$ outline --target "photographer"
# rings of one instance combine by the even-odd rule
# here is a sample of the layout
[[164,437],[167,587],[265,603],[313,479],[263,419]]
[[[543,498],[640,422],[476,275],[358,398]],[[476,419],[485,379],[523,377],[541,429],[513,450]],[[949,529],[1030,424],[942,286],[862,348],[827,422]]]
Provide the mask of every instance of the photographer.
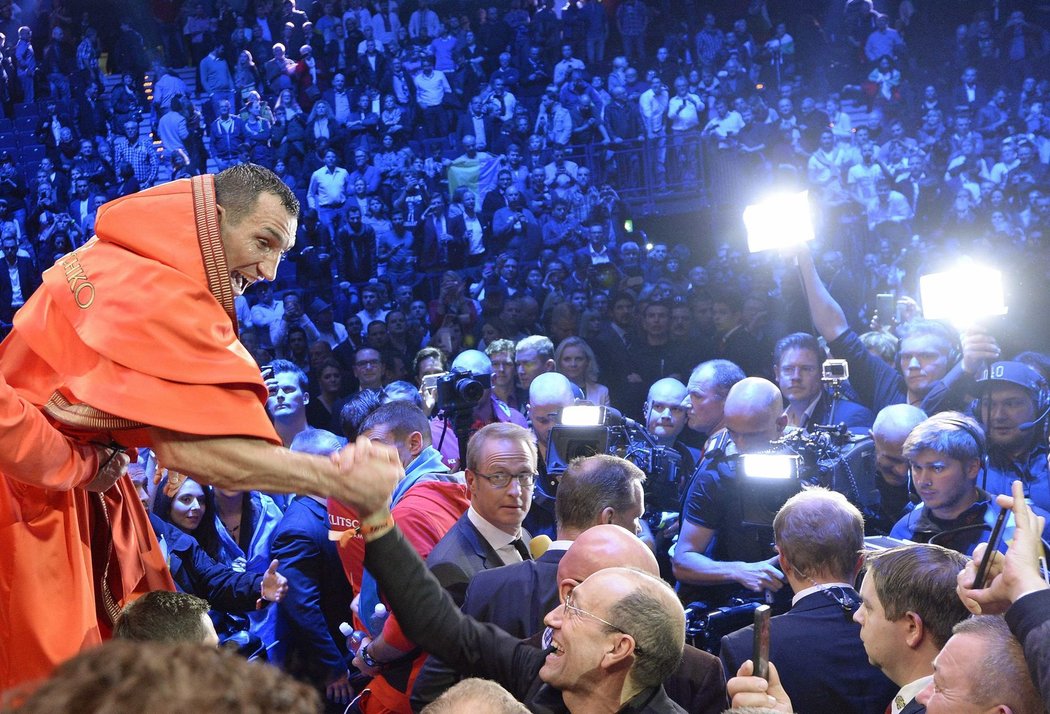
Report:
[[770,529],[744,524],[744,477],[738,455],[765,452],[770,448],[770,442],[780,437],[786,424],[782,397],[775,384],[760,378],[745,378],[731,387],[725,401],[724,424],[732,442],[723,448],[708,449],[694,477],[684,500],[681,532],[673,560],[673,571],[679,582],[679,593],[682,600],[701,599],[710,604],[722,602],[743,590],[750,594],[781,590],[784,584],[784,575],[774,564],[776,557],[771,546]]

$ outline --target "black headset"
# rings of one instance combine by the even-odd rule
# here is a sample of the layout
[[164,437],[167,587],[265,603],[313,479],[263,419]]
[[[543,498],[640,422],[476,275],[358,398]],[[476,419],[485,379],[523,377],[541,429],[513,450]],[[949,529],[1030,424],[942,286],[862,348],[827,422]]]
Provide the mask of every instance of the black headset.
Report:
[[[977,457],[980,465],[979,480],[982,473],[987,473],[987,452],[985,435],[979,430],[974,428],[964,420],[957,417],[942,416],[938,417],[944,425],[953,427],[968,434],[972,438],[977,449]],[[909,496],[919,497],[913,483],[911,462],[909,458],[907,472]]]

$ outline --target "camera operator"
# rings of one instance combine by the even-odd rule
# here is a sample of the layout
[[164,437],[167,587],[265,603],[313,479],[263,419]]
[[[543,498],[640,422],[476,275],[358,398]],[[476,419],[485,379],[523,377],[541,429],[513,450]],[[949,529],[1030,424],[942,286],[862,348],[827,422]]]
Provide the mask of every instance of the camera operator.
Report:
[[[451,366],[451,370],[468,373],[473,376],[485,375],[490,379],[481,381],[485,388],[473,409],[470,420],[471,430],[475,431],[488,424],[500,422],[510,422],[523,427],[527,426],[525,419],[517,410],[511,408],[497,397],[490,385],[493,371],[492,362],[486,354],[477,350],[465,350],[456,357]],[[445,463],[455,468],[461,468],[459,444],[451,424],[447,418],[434,417],[431,421],[432,435]],[[436,406],[439,410],[449,405],[442,404],[439,397]]]
[[788,426],[811,431],[813,426],[844,423],[848,427],[870,427],[875,416],[864,406],[834,394],[831,389],[826,387],[822,378],[822,365],[825,355],[816,338],[809,334],[799,332],[790,334],[778,341],[774,349],[774,370],[777,382],[788,404],[786,412]]
[[[978,333],[967,334],[959,345],[955,331],[938,321],[914,320],[899,328],[900,346],[897,370],[870,354],[850,327],[845,314],[820,279],[810,252],[804,247],[796,253],[804,289],[815,326],[827,342],[833,355],[848,360],[851,382],[861,403],[875,412],[890,404],[905,403],[920,407],[929,415],[946,409],[962,409],[969,400],[968,393],[974,385],[973,379],[984,363],[998,358],[1001,353],[993,337]],[[961,359],[953,363],[956,346],[961,346]]]
[[556,537],[555,510],[555,497],[548,483],[547,470],[548,449],[551,430],[558,422],[558,412],[563,407],[573,405],[576,399],[570,381],[563,375],[556,372],[545,372],[532,380],[529,389],[529,416],[531,428],[536,437],[538,452],[538,485],[533,494],[532,506],[524,522],[525,528],[534,536],[544,534],[552,538]]
[[985,429],[988,445],[985,470],[976,484],[994,496],[998,494],[1009,495],[1012,482],[1019,479],[1023,485],[1025,495],[1035,505],[1045,510],[1050,510],[1050,476],[1048,470],[1045,420],[1040,420],[1027,429],[1022,429],[1021,425],[1035,421],[1047,407],[1050,388],[1041,374],[1033,368],[1020,362],[1003,361],[992,363],[978,380],[978,398],[974,415]]
[[674,573],[679,581],[680,597],[684,600],[701,599],[710,604],[724,601],[743,590],[757,593],[780,590],[784,584],[784,574],[773,565],[776,558],[771,545],[770,529],[750,527],[743,524],[743,476],[737,455],[769,451],[770,443],[782,435],[786,422],[782,395],[776,385],[762,378],[744,378],[731,388],[725,400],[723,423],[732,442],[725,446],[709,449],[693,478],[683,504],[681,532],[673,560]]
[[668,377],[658,380],[651,385],[643,408],[646,428],[659,445],[673,447],[682,457],[678,474],[689,475],[693,473],[700,452],[688,446],[679,440],[679,436],[683,432],[687,422],[687,411],[684,405],[688,397],[687,387],[676,379]]

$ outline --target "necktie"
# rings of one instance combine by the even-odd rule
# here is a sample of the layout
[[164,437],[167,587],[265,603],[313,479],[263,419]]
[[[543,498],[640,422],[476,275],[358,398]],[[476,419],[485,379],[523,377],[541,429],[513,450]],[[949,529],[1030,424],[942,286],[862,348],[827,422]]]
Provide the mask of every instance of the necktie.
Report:
[[527,546],[521,538],[517,538],[511,543],[520,555],[523,561],[531,560],[531,554]]

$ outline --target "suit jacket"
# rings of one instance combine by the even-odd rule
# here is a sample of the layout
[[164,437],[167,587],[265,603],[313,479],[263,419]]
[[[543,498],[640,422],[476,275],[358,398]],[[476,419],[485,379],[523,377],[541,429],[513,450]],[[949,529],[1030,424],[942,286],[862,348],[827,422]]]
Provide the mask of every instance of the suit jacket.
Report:
[[477,573],[483,570],[502,567],[504,563],[497,553],[470,521],[465,512],[434,548],[427,559],[427,565],[444,589],[448,591],[458,606],[463,605],[470,580]]
[[382,79],[387,73],[388,65],[387,58],[383,55],[378,53],[375,57],[375,68],[373,69],[366,53],[357,57],[356,74],[359,82],[365,86],[374,87],[378,87]]
[[[565,550],[548,550],[540,558],[477,572],[468,585],[461,611],[481,622],[493,623],[516,638],[524,639],[543,631],[543,617],[559,603],[557,570]],[[414,683],[411,699],[413,710],[418,711],[434,700],[459,680],[458,672],[437,658],[430,657]]]
[[438,220],[432,215],[423,220],[423,264],[431,269],[442,268],[461,268],[465,267],[467,244],[465,222],[461,214],[445,218],[445,234],[452,237],[452,241],[442,243]]
[[[459,113],[457,118],[456,133],[457,142],[461,142],[464,136],[471,135],[476,137],[476,133],[472,117],[469,111]],[[485,116],[482,120],[485,133],[485,138],[484,145],[491,148],[499,132],[496,121],[490,116]]]
[[[899,688],[869,663],[859,636],[860,627],[840,605],[823,592],[816,592],[803,598],[785,614],[771,618],[770,661],[774,662],[786,691],[790,692],[795,711],[801,714],[821,714],[825,712],[867,714],[882,714]],[[734,676],[741,664],[752,656],[753,627],[749,626],[723,637],[720,655],[728,677]],[[860,603],[860,596],[850,587],[845,592],[854,603]]]
[[[29,258],[20,256],[16,260],[17,269],[23,301],[28,301],[29,297],[41,285],[41,278],[40,273]],[[7,261],[0,255],[0,321],[7,323],[11,322],[15,311],[11,304],[13,292]]]
[[289,591],[278,607],[276,633],[278,641],[275,651],[276,660],[291,674],[320,688],[345,671],[349,662],[343,636],[339,633],[339,624],[348,618],[353,593],[341,566],[336,544],[328,539],[327,510],[324,505],[307,496],[300,496],[291,503],[276,530],[271,547],[271,556],[280,560],[282,573],[288,578]]
[[[428,572],[397,528],[369,543],[365,556],[365,566],[376,578],[383,592],[387,593],[391,610],[397,613],[405,634],[414,641],[424,643],[428,651],[447,660],[459,669],[470,675],[494,680],[535,712],[566,712],[560,691],[544,683],[538,676],[544,662],[543,651],[505,633],[496,627],[483,624],[463,615],[435,583],[436,570]],[[645,689],[624,705],[623,711],[658,714],[686,712],[666,696],[663,686]],[[461,539],[463,523],[471,527],[465,516],[436,548],[441,549],[447,542]],[[431,560],[438,553],[437,549],[431,555]]]
[[902,709],[900,714],[924,714],[926,710],[924,706],[915,699],[913,699]]
[[845,423],[847,427],[853,428],[862,427],[869,427],[873,424],[874,416],[870,410],[862,405],[844,398],[837,401],[834,406],[834,415],[831,414],[831,394],[826,390],[822,390],[820,398],[811,416],[806,422],[805,427],[810,430],[811,425],[824,425],[829,424],[829,418],[834,416],[834,424]]

